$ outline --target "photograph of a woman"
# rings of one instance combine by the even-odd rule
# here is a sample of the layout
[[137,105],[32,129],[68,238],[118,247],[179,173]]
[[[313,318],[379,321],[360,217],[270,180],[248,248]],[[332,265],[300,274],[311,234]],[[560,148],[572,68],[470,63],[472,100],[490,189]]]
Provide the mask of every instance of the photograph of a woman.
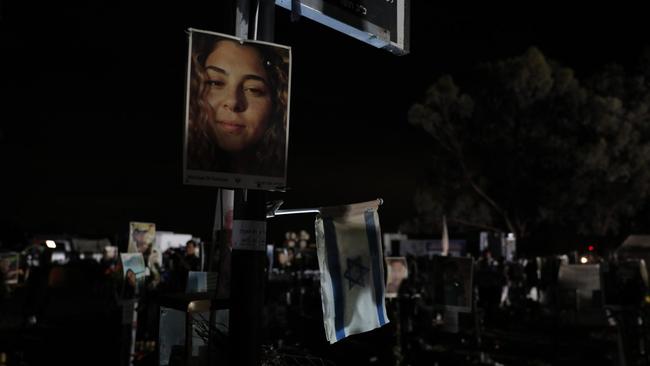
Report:
[[147,257],[151,253],[154,242],[155,241],[156,231],[155,223],[135,222],[129,222],[129,240],[127,252],[134,253],[136,252],[141,253]]
[[404,280],[408,278],[408,267],[407,262],[405,257],[386,257],[387,281],[385,295],[388,298],[394,298],[398,296],[400,286]]
[[121,253],[120,258],[123,276],[123,293],[126,298],[130,298],[135,295],[140,294],[144,287],[146,274],[145,263],[141,253]]
[[280,189],[285,186],[288,127],[291,52],[289,47],[263,42],[239,39],[227,35],[190,29],[190,53],[188,63],[185,156],[185,182],[190,184],[209,185],[222,187],[264,189]]

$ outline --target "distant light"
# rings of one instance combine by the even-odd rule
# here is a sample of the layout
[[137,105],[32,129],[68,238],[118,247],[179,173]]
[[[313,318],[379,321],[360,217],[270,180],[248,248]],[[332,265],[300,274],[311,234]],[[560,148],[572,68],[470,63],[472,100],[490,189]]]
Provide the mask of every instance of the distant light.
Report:
[[586,264],[588,261],[589,260],[585,257],[581,257],[580,260],[580,261],[582,264]]
[[52,240],[46,240],[45,243],[47,247],[51,249],[55,249],[56,247],[56,242]]
[[65,253],[56,251],[52,253],[51,261],[54,263],[66,264],[68,262],[68,258],[67,258]]
[[588,251],[594,251],[595,247],[593,245],[589,245],[588,247]]

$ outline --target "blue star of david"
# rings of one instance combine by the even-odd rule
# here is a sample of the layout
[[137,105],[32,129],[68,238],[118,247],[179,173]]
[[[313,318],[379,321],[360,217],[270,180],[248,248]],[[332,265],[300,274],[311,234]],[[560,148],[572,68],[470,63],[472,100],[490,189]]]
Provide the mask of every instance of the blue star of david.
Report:
[[355,285],[362,287],[366,286],[365,285],[365,275],[369,272],[369,268],[365,267],[362,263],[362,259],[361,256],[358,256],[354,258],[347,258],[347,268],[344,274],[344,277],[349,280],[349,290]]

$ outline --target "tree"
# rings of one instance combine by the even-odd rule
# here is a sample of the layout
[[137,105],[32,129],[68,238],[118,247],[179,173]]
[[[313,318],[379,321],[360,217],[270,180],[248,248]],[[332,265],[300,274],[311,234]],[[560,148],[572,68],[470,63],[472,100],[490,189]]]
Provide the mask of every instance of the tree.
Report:
[[420,230],[439,220],[443,212],[447,214],[448,222],[471,227],[511,232],[524,239],[549,228],[573,231],[587,235],[618,234],[626,221],[642,208],[641,202],[650,194],[650,125],[648,82],[643,75],[628,75],[619,67],[611,67],[581,85],[572,70],[548,59],[537,48],[531,48],[519,57],[484,64],[478,68],[472,84],[463,92],[450,75],[441,76],[427,91],[423,101],[414,104],[409,111],[409,122],[425,130],[433,139],[434,156],[430,177],[416,194],[415,202],[420,216],[403,227],[408,230]]

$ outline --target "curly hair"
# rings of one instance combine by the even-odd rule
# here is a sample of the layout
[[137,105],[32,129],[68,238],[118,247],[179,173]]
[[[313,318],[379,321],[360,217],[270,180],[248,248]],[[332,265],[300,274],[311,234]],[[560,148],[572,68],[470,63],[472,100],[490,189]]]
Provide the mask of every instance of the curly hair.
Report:
[[[188,119],[188,151],[187,160],[188,168],[192,169],[225,172],[237,172],[229,154],[222,150],[213,140],[210,133],[210,126],[215,120],[215,111],[208,102],[206,98],[208,91],[207,82],[208,78],[205,63],[209,55],[217,48],[219,43],[224,41],[237,42],[236,40],[210,35],[201,34],[193,39],[190,76]],[[255,164],[247,169],[246,174],[273,176],[283,176],[285,165],[286,137],[288,112],[289,58],[287,51],[270,45],[248,42],[239,42],[244,46],[254,48],[260,56],[262,64],[268,74],[271,93],[272,111],[268,126],[262,137],[255,147]]]

